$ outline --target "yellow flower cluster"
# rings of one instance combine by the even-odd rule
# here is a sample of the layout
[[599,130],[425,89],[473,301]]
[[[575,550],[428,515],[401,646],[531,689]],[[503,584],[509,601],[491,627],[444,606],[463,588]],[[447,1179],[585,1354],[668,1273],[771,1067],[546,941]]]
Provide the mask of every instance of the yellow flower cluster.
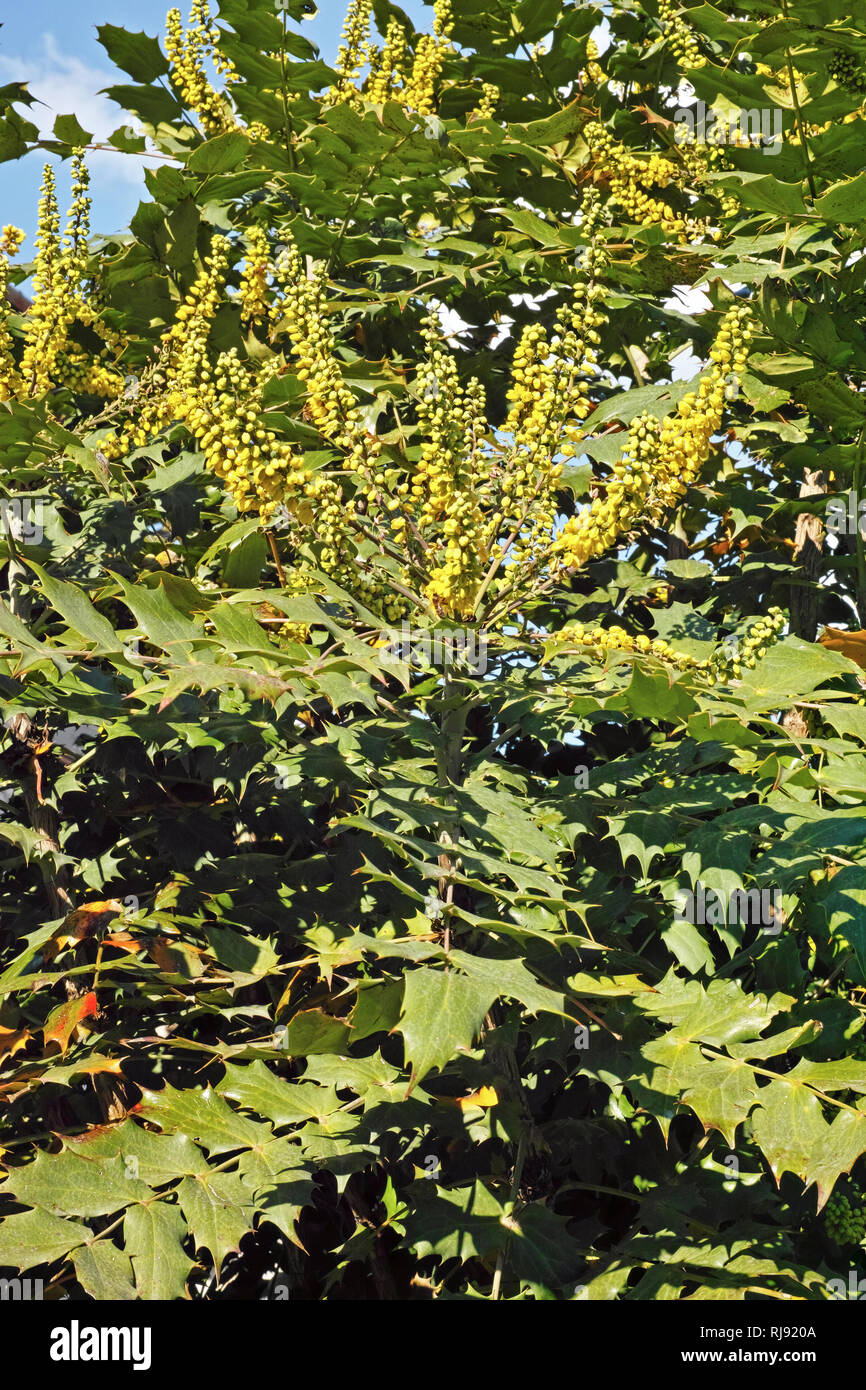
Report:
[[0,234],[0,323],[0,401],[7,400],[16,393],[20,385],[20,379],[14,357],[13,341],[9,326],[7,291],[9,283],[9,266],[8,259],[16,255],[25,239],[25,233],[11,224],[6,224]]
[[0,236],[0,252],[11,258],[17,254],[26,238],[25,232],[11,224],[7,224],[2,229]]
[[773,606],[765,616],[754,623],[738,647],[732,650],[728,644],[721,644],[709,658],[699,658],[676,650],[665,640],[641,634],[634,636],[616,624],[606,628],[578,623],[569,624],[553,636],[552,644],[557,652],[564,648],[575,647],[583,654],[605,662],[613,652],[656,657],[678,670],[692,672],[700,681],[713,685],[741,678],[743,668],[752,669],[780,637],[787,621],[781,609]]
[[[15,394],[20,381],[14,357],[12,334],[9,329],[8,314],[4,308],[0,315],[0,401],[5,401]],[[0,258],[0,304],[5,306],[9,267],[6,259]]]
[[66,343],[68,328],[74,316],[71,311],[69,288],[63,281],[61,270],[60,222],[53,169],[47,164],[44,169],[38,209],[37,253],[34,277],[35,300],[28,318],[28,336],[22,362],[21,373],[29,395],[43,395],[51,388],[58,355]]
[[383,103],[397,93],[403,81],[403,65],[407,50],[407,35],[403,25],[396,19],[392,19],[388,25],[384,50],[371,53],[371,72],[366,91],[367,98],[374,103]]
[[[219,304],[228,264],[228,244],[224,238],[215,238],[210,257],[178,309],[174,323],[162,336],[155,370],[152,374],[155,388],[151,394],[146,390],[136,397],[136,409],[134,421],[118,434],[103,441],[100,447],[107,459],[120,458],[132,448],[144,447],[152,437],[183,417],[187,392],[196,388],[199,369],[204,369],[210,325]],[[181,376],[182,362],[185,375]]]
[[710,664],[709,680],[714,684],[741,678],[743,668],[753,669],[769,648],[779,640],[787,621],[782,610],[777,607],[771,607],[765,616],[751,625],[742,641],[735,648],[725,644],[715,653]]
[[566,557],[566,568],[576,567],[613,546],[619,536],[628,532],[642,519],[648,519],[649,499],[656,482],[661,433],[661,424],[644,412],[632,422],[623,455],[614,466],[603,500],[595,501],[567,523],[555,546],[555,552]]
[[229,244],[224,237],[216,237],[204,268],[178,310],[175,322],[163,336],[160,359],[162,389],[143,402],[132,425],[121,435],[101,445],[108,458],[120,456],[132,446],[142,447],[155,434],[177,421],[187,426],[205,457],[206,465],[224,481],[237,508],[241,513],[259,512],[266,521],[278,506],[305,493],[313,476],[287,444],[265,427],[261,397],[268,378],[267,371],[254,376],[233,349],[221,353],[211,366],[208,346],[211,323],[224,294],[228,265]]
[[212,61],[218,74],[224,77],[227,86],[238,79],[232,62],[222,54],[219,47],[220,32],[210,16],[209,0],[193,0],[187,30],[183,26],[180,11],[172,7],[166,18],[166,51],[171,64],[172,80],[185,105],[198,116],[205,134],[210,136],[241,129],[234,117],[226,97],[212,86],[206,74],[206,61]]
[[440,345],[441,324],[434,314],[426,320],[427,360],[416,382],[418,419],[425,435],[411,484],[411,497],[417,527],[434,547],[437,558],[424,594],[441,616],[471,617],[478,585],[489,560],[481,490],[490,470],[483,440],[487,432],[485,395],[481,384],[474,377],[464,388],[453,357]]
[[327,91],[324,101],[326,105],[351,99],[357,92],[355,85],[371,56],[370,30],[373,0],[350,0],[342,32],[342,39],[335,66],[340,80]]
[[[730,158],[721,146],[703,141],[685,142],[677,146],[681,162],[698,190],[707,186],[710,174],[733,167]],[[719,200],[723,214],[727,216],[735,216],[739,211],[740,204],[735,195],[727,190],[715,191]]]
[[307,386],[307,413],[311,422],[329,442],[349,453],[351,468],[363,472],[379,448],[363,428],[354,395],[345,385],[335,353],[334,338],[326,323],[324,270],[308,276],[296,243],[290,238],[276,265],[276,276],[283,293],[272,309],[272,318],[290,338],[296,358],[296,374]]
[[591,37],[587,39],[586,54],[587,66],[584,75],[589,78],[592,82],[597,83],[603,80],[604,74],[603,70],[598,62],[599,54],[598,46],[593,38]]
[[180,415],[201,448],[207,467],[223,479],[240,513],[258,512],[266,522],[281,503],[288,505],[309,486],[310,472],[287,444],[266,428],[262,410],[263,378],[254,378],[234,349],[220,353],[211,369],[206,360],[199,360],[196,346],[180,355],[179,378],[185,387]]
[[434,17],[433,34],[421,36],[416,49],[412,72],[407,82],[403,98],[405,106],[423,115],[433,114],[437,87],[448,54],[451,50],[450,37],[454,23],[451,0],[434,0]]
[[[155,389],[136,400],[135,417],[127,428],[100,445],[109,459],[145,444],[157,433],[176,423],[188,429],[204,456],[206,466],[222,480],[240,513],[258,513],[267,524],[278,509],[285,509],[317,541],[316,563],[391,619],[402,615],[403,608],[379,581],[360,569],[348,541],[357,513],[356,501],[366,494],[356,485],[354,499],[346,500],[336,478],[313,471],[268,427],[262,399],[268,380],[281,367],[278,355],[256,371],[242,361],[236,349],[222,352],[212,364],[209,346],[211,323],[225,295],[230,246],[224,237],[215,238],[207,261],[163,337],[150,383]],[[363,485],[378,451],[378,442],[368,438],[353,396],[343,385],[332,338],[324,323],[322,275],[309,280],[293,241],[275,269],[284,294],[272,307],[266,302],[268,265],[265,233],[249,232],[250,258],[261,274],[242,288],[241,300],[286,333],[297,358],[297,375],[308,384],[307,415],[325,437],[347,455],[346,461]],[[370,484],[366,490],[381,503],[378,490]]]
[[655,657],[681,670],[708,671],[710,663],[687,654],[675,651],[665,640],[651,638],[644,634],[633,636],[616,624],[606,628],[575,623],[568,625],[555,634],[556,648],[575,645],[585,654],[604,661],[611,652],[625,652]]
[[482,83],[482,95],[478,104],[471,113],[477,119],[490,118],[494,116],[501,97],[501,90],[496,84],[486,82]]
[[[271,317],[277,334],[285,333],[291,345],[295,373],[307,388],[305,413],[318,432],[343,455],[342,464],[352,480],[351,494],[347,496],[337,479],[319,472],[307,482],[299,504],[287,503],[290,510],[302,524],[311,528],[318,542],[317,559],[321,568],[360,596],[370,608],[393,620],[403,615],[406,604],[356,561],[352,541],[361,516],[371,507],[388,515],[394,508],[394,496],[386,500],[376,469],[382,446],[367,430],[352,391],[345,385],[337,357],[334,337],[326,321],[324,268],[306,275],[303,258],[291,236],[274,269],[283,296],[272,306]],[[388,485],[396,485],[396,477],[389,477]]]
[[64,387],[76,394],[107,398],[117,397],[124,388],[124,379],[121,374],[100,362],[91,360],[83,351],[71,348],[58,357],[56,375],[56,385]]
[[597,349],[605,316],[600,304],[605,292],[599,280],[607,260],[599,232],[600,202],[596,190],[590,188],[584,199],[582,229],[586,242],[570,299],[558,312],[553,336],[549,339],[540,326],[529,324],[516,347],[508,396],[511,406],[504,428],[513,440],[500,483],[500,504],[509,527],[518,526],[519,541],[511,553],[511,562],[537,557],[538,551],[548,545],[555,518],[555,495],[563,470],[556,456],[571,457],[582,434],[580,426],[591,411],[590,384],[597,371]]
[[269,317],[270,303],[268,280],[270,265],[267,232],[257,223],[248,230],[246,263],[241,276],[240,291],[242,321],[246,323],[259,323]]
[[[356,101],[362,98],[377,104],[396,97],[407,108],[424,115],[433,114],[438,83],[451,46],[449,37],[453,28],[452,0],[434,0],[433,33],[419,38],[409,70],[408,65],[408,44],[405,28],[395,17],[390,20],[383,49],[379,50],[371,41],[372,0],[350,0],[336,65],[339,80],[324,96],[325,105]],[[369,63],[370,72],[364,91],[359,86],[362,72]]]
[[666,641],[643,634],[633,636],[617,625],[604,628],[576,623],[567,625],[553,636],[556,648],[575,646],[583,653],[603,661],[613,652],[627,652],[642,656],[653,656],[682,671],[691,671],[701,680],[713,685],[741,678],[743,668],[752,669],[780,637],[787,621],[781,609],[772,607],[766,616],[754,623],[738,648],[733,651],[726,645],[719,646],[710,657],[701,659],[674,649]]
[[608,184],[611,196],[633,222],[646,226],[659,226],[666,232],[676,236],[682,241],[705,234],[706,228],[703,223],[678,212],[663,200],[653,196],[652,189],[676,186],[677,167],[671,160],[654,151],[642,159],[609,134],[599,122],[593,120],[584,127],[583,134],[593,157],[593,179],[598,184]]
[[[104,347],[95,361],[69,337],[76,322],[96,329],[107,344],[118,346],[111,334],[100,324],[95,306],[86,293],[90,199],[88,173],[80,151],[72,159],[72,197],[66,230],[62,240],[53,169],[45,165],[40,197],[33,304],[24,318],[24,343],[20,367],[16,367],[8,324],[5,320],[0,348],[0,397],[41,397],[54,388],[64,386],[80,394],[112,396],[123,390],[123,378],[107,364],[108,346]],[[8,256],[17,252],[25,236],[15,228],[5,227],[2,248]],[[2,293],[4,301],[9,267],[4,260]]]
[[706,59],[703,55],[691,26],[683,19],[676,4],[669,0],[659,0],[659,17],[664,33],[677,60],[683,67],[696,69],[706,65]]
[[552,547],[563,569],[576,569],[607,550],[641,519],[656,523],[696,479],[709,453],[712,437],[721,426],[728,394],[746,365],[750,335],[748,307],[739,304],[725,314],[710,354],[710,369],[702,376],[697,390],[687,393],[673,414],[658,423],[645,415],[637,418],[630,428],[627,447],[603,496],[568,521]]

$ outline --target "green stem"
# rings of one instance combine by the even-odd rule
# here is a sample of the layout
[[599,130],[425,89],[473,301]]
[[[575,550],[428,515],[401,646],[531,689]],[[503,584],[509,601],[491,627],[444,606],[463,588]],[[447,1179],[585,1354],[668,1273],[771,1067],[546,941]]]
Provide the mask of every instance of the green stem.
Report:
[[446,666],[443,685],[440,738],[437,750],[437,777],[440,799],[450,812],[439,827],[439,842],[442,847],[439,858],[442,877],[439,882],[439,896],[445,903],[443,943],[446,951],[450,949],[451,942],[450,909],[452,905],[454,888],[453,875],[455,866],[452,851],[457,839],[456,808],[454,789],[462,780],[462,747],[469,705],[467,700],[458,698],[461,693],[461,687],[452,683]]
[[[816,199],[816,189],[812,169],[811,157],[806,137],[805,124],[803,118],[798,95],[795,74],[789,50],[786,46],[785,51],[786,64],[790,89],[805,167],[806,175],[812,200]],[[787,0],[781,0],[782,11],[785,18],[789,19]]]
[[[528,1130],[524,1130],[520,1138],[513,1174],[510,1195],[510,1201],[512,1208],[517,1199],[522,1179],[523,1170],[529,1147],[529,1135]],[[500,1297],[502,1277],[505,1260],[510,1243],[510,1234],[498,1254],[491,1292],[491,1301],[498,1301]]]
[[288,95],[286,81],[286,47],[288,16],[287,10],[283,8],[282,15],[283,30],[280,54],[281,72],[281,87],[286,153],[292,170],[297,170],[297,161],[291,138],[293,132],[290,127]]

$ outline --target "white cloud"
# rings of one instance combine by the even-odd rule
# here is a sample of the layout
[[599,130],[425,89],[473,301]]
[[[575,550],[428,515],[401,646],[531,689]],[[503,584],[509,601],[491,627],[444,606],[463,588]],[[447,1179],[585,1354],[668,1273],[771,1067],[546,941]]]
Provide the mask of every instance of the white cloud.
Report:
[[[42,36],[41,50],[35,58],[0,55],[0,78],[10,81],[19,80],[27,73],[29,90],[39,103],[27,109],[27,118],[39,127],[41,137],[50,137],[57,115],[74,114],[83,128],[93,133],[95,142],[102,142],[129,119],[118,105],[100,93],[101,89],[123,80],[115,69],[94,66],[73,55],[62,51],[54,35],[49,33]],[[141,186],[143,169],[158,162],[119,152],[105,151],[89,151],[87,159],[94,195],[108,196],[118,182]]]

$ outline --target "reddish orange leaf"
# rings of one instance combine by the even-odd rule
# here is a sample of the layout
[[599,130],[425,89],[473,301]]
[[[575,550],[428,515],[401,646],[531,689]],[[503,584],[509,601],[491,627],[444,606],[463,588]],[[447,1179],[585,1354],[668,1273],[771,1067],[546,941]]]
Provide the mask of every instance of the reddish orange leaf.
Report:
[[91,991],[84,995],[73,999],[53,1010],[46,1021],[43,1031],[44,1042],[47,1047],[51,1043],[57,1043],[62,1054],[66,1053],[72,1033],[81,1022],[98,1011],[98,1005],[95,993]]
[[108,936],[103,939],[103,945],[115,947],[128,953],[136,953],[142,950],[142,943],[135,938],[129,933],[124,931]]

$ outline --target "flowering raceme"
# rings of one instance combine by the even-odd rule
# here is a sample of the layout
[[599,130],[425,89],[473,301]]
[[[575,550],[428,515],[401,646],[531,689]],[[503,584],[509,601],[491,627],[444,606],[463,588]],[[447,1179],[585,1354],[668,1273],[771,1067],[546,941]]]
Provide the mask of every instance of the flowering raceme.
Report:
[[434,111],[436,91],[445,61],[450,48],[449,37],[453,28],[453,18],[450,0],[434,0],[434,22],[432,35],[422,35],[419,39],[412,70],[407,82],[403,100],[405,105],[421,114],[430,114]]
[[555,634],[555,645],[557,652],[563,648],[576,647],[578,651],[602,661],[615,652],[622,652],[645,656],[655,656],[678,669],[709,672],[710,663],[676,651],[663,639],[651,638],[645,634],[631,635],[620,626],[614,625],[606,628],[575,623],[566,625]]
[[473,118],[479,119],[490,118],[494,116],[501,97],[501,90],[496,84],[485,82],[481,84],[482,98],[472,112]]
[[678,670],[692,673],[701,681],[710,685],[723,684],[742,678],[743,668],[752,669],[781,636],[787,621],[781,609],[773,607],[761,618],[752,623],[739,646],[721,643],[708,658],[700,658],[676,650],[665,640],[642,634],[630,634],[620,626],[586,626],[580,623],[568,624],[556,633],[551,645],[558,653],[573,646],[582,654],[604,662],[614,653],[656,657]]
[[[653,190],[677,187],[682,171],[673,160],[655,150],[643,158],[617,140],[599,121],[590,121],[584,127],[582,133],[592,156],[592,175],[595,183],[608,186],[610,196],[633,222],[645,226],[657,226],[684,243],[708,234],[707,222],[677,211],[666,201],[654,195]],[[703,183],[708,169],[697,170],[686,164],[686,171]]]
[[598,46],[593,37],[588,37],[586,45],[586,54],[587,66],[585,72],[580,75],[597,84],[604,79],[604,71],[598,60],[600,56]]
[[706,59],[701,52],[693,29],[682,17],[672,0],[659,0],[659,21],[673,53],[683,67],[696,69],[706,65]]
[[25,232],[11,224],[6,224],[0,234],[0,252],[9,257],[14,257],[20,249],[26,237]]
[[326,104],[332,104],[349,99],[356,91],[355,84],[371,55],[370,31],[373,5],[373,0],[350,0],[342,33],[342,40],[335,65],[340,80],[326,94]]
[[644,414],[637,417],[630,427],[627,445],[603,496],[568,521],[554,544],[554,553],[564,569],[575,569],[610,548],[617,536],[625,534],[643,520],[655,522],[674,505],[696,479],[709,454],[713,435],[721,428],[727,394],[745,367],[751,335],[748,307],[739,304],[726,312],[711,351],[709,370],[701,377],[697,391],[687,393],[673,414],[659,422]]
[[[0,322],[0,401],[6,400],[14,393],[20,381],[15,361],[13,339],[9,328],[8,315],[4,314]],[[11,224],[6,224],[0,234],[0,293],[0,303],[6,304],[9,279],[9,260],[16,255],[25,239],[25,233]]]
[[196,113],[207,136],[238,128],[225,97],[214,89],[206,76],[205,61],[210,57],[229,85],[236,77],[233,67],[220,53],[218,46],[219,31],[211,21],[208,0],[193,0],[188,29],[184,30],[179,9],[173,8],[168,12],[166,20],[166,51],[172,66],[171,73],[174,84],[187,107]]
[[504,427],[512,441],[501,484],[505,520],[518,526],[511,563],[524,559],[536,566],[548,549],[556,515],[556,490],[561,481],[562,465],[556,458],[571,458],[583,435],[581,427],[592,408],[590,386],[597,373],[597,348],[600,342],[599,330],[604,321],[602,274],[607,261],[600,234],[600,201],[594,188],[584,198],[582,229],[586,245],[571,297],[558,312],[553,338],[549,341],[540,327],[529,324],[518,343],[512,368],[511,407]]
[[241,279],[240,292],[242,321],[246,324],[261,322],[267,318],[270,306],[268,282],[269,268],[269,248],[266,230],[257,224],[248,229],[246,263]]
[[[113,368],[112,359],[121,350],[117,339],[100,318],[97,290],[87,280],[90,197],[88,172],[80,151],[72,158],[72,199],[65,233],[62,237],[52,166],[45,165],[39,203],[33,302],[23,320],[23,347],[20,362],[16,362],[12,337],[5,321],[0,346],[0,399],[40,397],[61,387],[78,395],[112,397],[123,391],[123,377]],[[95,358],[75,342],[73,331],[78,324],[90,329],[103,339],[103,345]],[[0,242],[0,251],[8,257],[17,253],[25,236],[15,227],[5,227]],[[0,276],[4,300],[8,276],[8,262],[0,256]]]
[[[338,82],[331,87],[325,97],[326,105],[364,100],[379,104],[391,98],[399,100],[403,106],[422,115],[434,113],[437,92],[445,62],[451,49],[450,38],[454,23],[451,0],[434,0],[433,33],[419,36],[414,53],[410,54],[406,29],[396,17],[389,20],[383,49],[378,48],[371,40],[372,0],[350,0],[336,63]],[[493,94],[497,90],[491,86],[484,94],[482,114],[491,114]],[[365,83],[361,81],[365,67],[370,69]]]
[[[465,379],[444,341],[438,312],[429,311],[424,324],[425,355],[413,386],[416,443],[402,454],[385,447],[345,379],[329,318],[326,270],[310,265],[290,236],[274,264],[269,257],[268,233],[258,224],[246,232],[239,295],[227,291],[233,247],[227,238],[215,236],[210,255],[164,335],[129,424],[100,447],[112,458],[176,425],[186,427],[241,514],[257,514],[268,525],[279,508],[291,521],[288,540],[297,565],[312,563],[390,621],[415,608],[439,617],[486,620],[526,598],[538,584],[550,584],[604,553],[643,524],[658,524],[698,475],[722,421],[731,383],[745,367],[750,333],[747,308],[739,303],[723,317],[707,372],[671,415],[660,421],[645,413],[632,420],[626,445],[600,496],[559,528],[557,499],[564,461],[579,451],[597,380],[606,257],[599,193],[590,188],[582,211],[583,255],[550,334],[536,324],[527,325],[515,348],[508,416],[498,432],[490,425],[484,388],[476,378]],[[323,439],[322,462],[315,469],[269,426],[264,392],[269,381],[289,371],[304,387],[304,417]],[[234,348],[214,355],[209,337],[216,312],[227,300],[237,306],[241,323],[259,323],[272,351],[263,364]]]
[[[437,612],[455,616],[471,616],[476,592],[490,555],[485,537],[484,486],[490,467],[483,445],[487,431],[485,393],[475,377],[462,386],[454,359],[436,340],[442,328],[435,314],[426,321],[427,359],[418,379],[418,419],[425,436],[411,485],[417,527],[430,545],[433,540],[436,560],[424,593]],[[405,535],[407,520],[397,515],[398,534]]]
[[385,45],[381,52],[375,50],[371,52],[371,73],[366,92],[367,99],[375,103],[381,103],[396,95],[405,80],[403,66],[408,47],[406,32],[403,25],[396,19],[391,19],[387,30]]
[[[210,137],[232,131],[241,131],[255,139],[268,138],[267,128],[257,121],[244,128],[235,117],[227,93],[239,76],[232,61],[221,51],[220,44],[221,34],[210,13],[209,0],[193,0],[188,25],[185,30],[178,8],[169,9],[166,19],[165,47],[171,66],[172,81],[185,106],[196,114],[206,135]],[[226,92],[218,92],[208,79],[206,66],[209,61],[226,85]]]
[[309,484],[311,475],[299,457],[267,427],[262,417],[262,394],[268,378],[266,372],[254,373],[233,348],[218,355],[212,365],[208,345],[211,323],[224,295],[229,259],[229,242],[216,236],[206,264],[178,310],[174,324],[164,333],[152,376],[153,390],[145,390],[136,419],[120,434],[103,441],[101,447],[107,458],[121,457],[131,447],[141,447],[162,430],[176,423],[185,424],[197,441],[209,468],[225,482],[239,512],[258,512],[266,521],[276,508]]

